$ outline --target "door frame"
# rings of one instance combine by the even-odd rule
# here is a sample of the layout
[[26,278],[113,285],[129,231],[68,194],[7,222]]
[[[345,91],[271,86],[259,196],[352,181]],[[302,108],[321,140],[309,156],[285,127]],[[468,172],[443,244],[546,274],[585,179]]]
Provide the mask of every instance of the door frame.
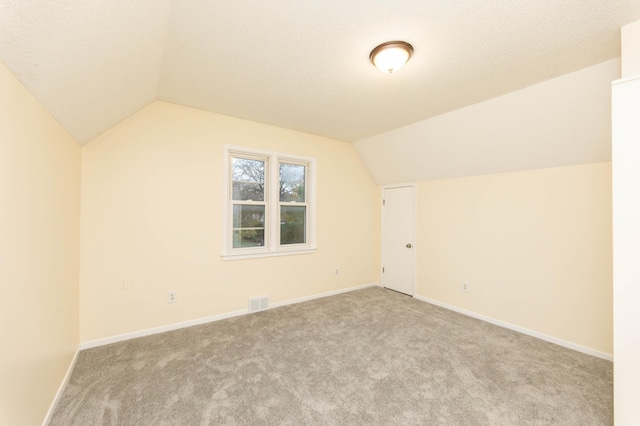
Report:
[[417,192],[417,182],[407,182],[398,184],[382,185],[381,188],[381,198],[380,207],[381,211],[380,240],[381,253],[380,278],[380,283],[382,287],[384,287],[382,271],[385,255],[385,248],[382,240],[385,210],[383,204],[385,190],[388,189],[404,188],[408,187],[412,188],[413,207],[412,216],[412,243],[412,269],[411,273],[412,283],[412,292],[411,297],[415,297],[416,293],[417,267],[416,259],[417,259],[416,253],[418,248],[416,235],[417,235]]

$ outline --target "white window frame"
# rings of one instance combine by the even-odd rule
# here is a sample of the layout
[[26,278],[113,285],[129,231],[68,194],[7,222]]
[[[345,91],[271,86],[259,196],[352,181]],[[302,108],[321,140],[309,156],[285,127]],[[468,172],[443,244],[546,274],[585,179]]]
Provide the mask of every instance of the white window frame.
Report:
[[[317,250],[316,241],[316,201],[315,197],[316,169],[316,159],[314,158],[232,145],[225,145],[224,188],[223,239],[222,260],[232,260],[313,253]],[[232,161],[233,157],[265,160],[265,201],[257,204],[265,204],[265,245],[261,247],[233,248],[233,204],[252,204],[252,202],[233,202],[232,197]],[[306,206],[306,243],[280,245],[280,206]],[[281,202],[279,198],[280,162],[305,166],[305,202]]]

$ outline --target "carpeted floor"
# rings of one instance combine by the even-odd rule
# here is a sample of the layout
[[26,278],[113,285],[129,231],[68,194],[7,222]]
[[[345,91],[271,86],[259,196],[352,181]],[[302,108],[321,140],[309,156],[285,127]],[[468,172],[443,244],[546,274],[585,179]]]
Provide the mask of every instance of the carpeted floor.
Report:
[[375,287],[253,314],[82,351],[49,425],[506,425],[613,425],[612,363],[573,351],[446,310],[385,289]]

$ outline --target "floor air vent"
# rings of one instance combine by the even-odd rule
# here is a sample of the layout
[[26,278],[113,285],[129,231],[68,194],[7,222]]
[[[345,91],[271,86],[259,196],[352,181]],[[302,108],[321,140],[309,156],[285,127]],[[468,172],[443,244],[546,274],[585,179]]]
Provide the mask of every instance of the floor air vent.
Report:
[[249,298],[249,313],[257,312],[267,310],[269,305],[269,297],[267,296],[262,296],[264,297]]

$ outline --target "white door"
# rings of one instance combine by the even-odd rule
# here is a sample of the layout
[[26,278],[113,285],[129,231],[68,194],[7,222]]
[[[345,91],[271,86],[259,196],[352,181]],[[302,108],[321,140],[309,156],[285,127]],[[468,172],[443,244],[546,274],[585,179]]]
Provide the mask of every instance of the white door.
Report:
[[414,256],[413,252],[414,216],[414,187],[409,185],[404,187],[384,188],[383,193],[382,220],[382,283],[384,287],[409,295],[413,296],[413,268]]

